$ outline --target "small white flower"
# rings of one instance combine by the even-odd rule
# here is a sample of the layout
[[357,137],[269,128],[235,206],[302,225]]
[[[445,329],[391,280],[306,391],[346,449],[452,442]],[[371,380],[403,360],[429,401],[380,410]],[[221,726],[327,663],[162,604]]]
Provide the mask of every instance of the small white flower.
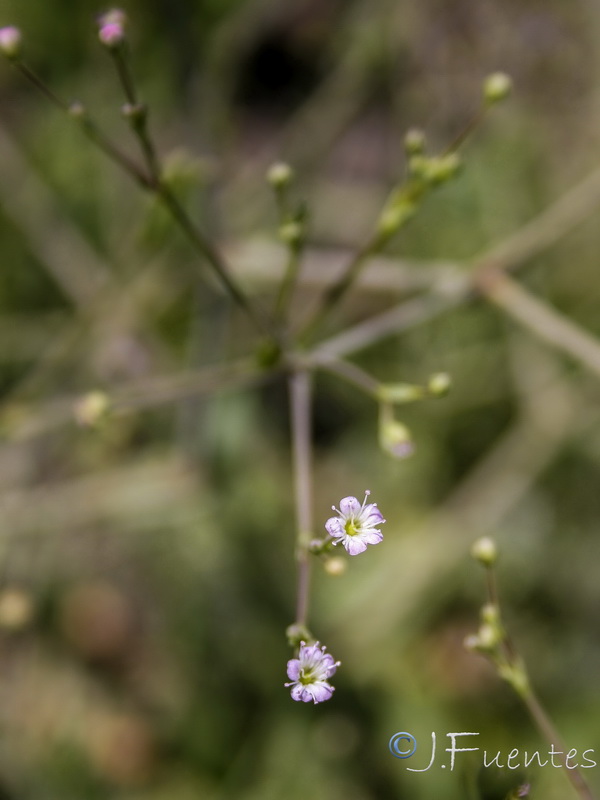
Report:
[[383,536],[376,526],[385,523],[384,519],[376,504],[366,502],[370,493],[367,489],[362,505],[354,495],[341,499],[339,511],[335,506],[331,507],[339,514],[327,520],[325,527],[336,545],[341,542],[350,555],[354,555],[364,552],[368,545],[374,545],[382,542]]
[[325,646],[320,646],[318,641],[311,646],[302,641],[298,658],[289,660],[287,666],[287,674],[292,681],[284,685],[291,688],[291,697],[296,701],[319,703],[330,699],[335,688],[329,684],[328,680],[336,671],[341,662],[335,662],[332,656],[325,652]]

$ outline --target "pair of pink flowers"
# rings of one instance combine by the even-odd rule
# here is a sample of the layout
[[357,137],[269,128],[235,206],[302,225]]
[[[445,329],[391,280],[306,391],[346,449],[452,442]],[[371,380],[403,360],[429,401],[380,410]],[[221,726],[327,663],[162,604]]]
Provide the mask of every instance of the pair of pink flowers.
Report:
[[[325,527],[334,546],[341,543],[350,555],[356,555],[365,551],[368,545],[374,545],[382,542],[383,536],[377,526],[386,522],[376,504],[367,502],[370,492],[366,491],[362,505],[355,496],[344,497],[340,502],[339,509],[332,507],[338,515],[327,520]],[[284,685],[291,688],[291,697],[296,701],[319,703],[330,699],[335,688],[328,681],[335,673],[339,665],[320,643],[311,644],[301,642],[298,657],[288,661],[287,672],[290,682]]]

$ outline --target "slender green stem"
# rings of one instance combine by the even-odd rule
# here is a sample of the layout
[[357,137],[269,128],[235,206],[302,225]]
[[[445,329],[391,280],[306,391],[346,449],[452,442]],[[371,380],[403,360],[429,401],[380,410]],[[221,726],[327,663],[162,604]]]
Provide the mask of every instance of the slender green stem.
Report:
[[279,324],[286,319],[296,286],[301,264],[302,248],[298,246],[292,245],[289,248],[289,254],[285,273],[280,286],[274,309],[274,317]]
[[579,768],[567,768],[565,754],[567,749],[554,725],[533,690],[529,687],[527,691],[520,694],[521,699],[540,732],[555,749],[558,755],[558,759],[566,770],[567,776],[581,800],[597,800],[583,777]]
[[[521,680],[508,682],[521,699],[534,723],[543,737],[548,741],[566,772],[568,778],[581,800],[596,800],[578,767],[568,768],[565,755],[567,749],[554,724],[536,695],[532,688],[523,662],[509,636],[505,634],[499,653],[502,667],[507,667],[508,671],[521,676]],[[500,608],[494,567],[491,565],[486,568],[486,584],[488,601],[496,607],[500,616]]]
[[326,360],[321,363],[316,362],[315,366],[323,370],[334,374],[360,389],[371,397],[377,399],[381,384],[369,374],[354,364],[349,362],[335,359]]
[[309,339],[314,335],[350,289],[359,275],[370,259],[377,253],[380,246],[380,236],[376,234],[364,245],[358,250],[341,276],[328,290],[323,297],[317,310],[301,332],[300,336],[303,341]]
[[[250,302],[245,294],[229,274],[228,270],[219,254],[192,222],[188,215],[168,186],[161,180],[159,163],[156,157],[154,146],[147,130],[145,109],[141,108],[139,114],[134,114],[132,127],[140,142],[149,174],[147,174],[116,147],[100,130],[83,109],[77,114],[73,113],[75,106],[70,105],[56,95],[25,63],[19,61],[14,63],[24,77],[54,105],[72,118],[78,120],[85,135],[108,157],[139,183],[143,188],[156,194],[167,208],[174,220],[184,232],[196,250],[210,265],[234,301],[243,309],[254,324],[261,332],[275,338],[266,322]],[[122,54],[115,57],[120,77],[128,100],[137,100],[133,83]]]
[[[83,107],[76,104],[70,105],[59,97],[40,79],[38,75],[23,62],[19,61],[14,64],[23,76],[57,108],[68,115],[72,119],[78,122],[82,130],[89,140],[96,145],[99,149],[139,183],[144,189],[152,189],[152,181],[148,175],[126,155],[119,150],[102,132],[99,128],[90,118]],[[74,112],[80,108],[79,114]]]
[[312,422],[311,375],[303,369],[292,373],[289,378],[290,410],[296,516],[298,577],[297,590],[296,623],[301,626],[306,626],[308,614],[311,567],[309,548],[313,527],[311,466],[312,458]]
[[465,141],[482,123],[487,115],[488,107],[484,104],[471,119],[464,128],[445,149],[443,154],[446,155],[457,151]]
[[268,326],[246,295],[230,275],[222,257],[191,220],[188,214],[167,184],[162,179],[161,168],[154,143],[148,129],[148,120],[147,109],[140,104],[134,80],[123,47],[118,47],[111,51],[124,93],[130,106],[127,110],[132,130],[138,140],[149,172],[153,180],[153,190],[197,251],[210,265],[232,298],[245,312],[262,333],[269,333]]

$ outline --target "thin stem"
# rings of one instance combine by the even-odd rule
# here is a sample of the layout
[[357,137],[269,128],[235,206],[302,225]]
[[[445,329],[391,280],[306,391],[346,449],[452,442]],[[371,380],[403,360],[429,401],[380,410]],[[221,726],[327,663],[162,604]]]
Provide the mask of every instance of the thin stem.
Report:
[[124,56],[123,49],[124,43],[120,46],[112,49],[110,51],[114,58],[119,77],[126,97],[128,102],[134,106],[138,104],[138,99],[135,84],[127,60]]
[[102,132],[90,118],[82,107],[80,113],[74,113],[79,104],[70,105],[55,94],[25,63],[19,61],[14,64],[24,77],[58,109],[80,124],[82,130],[89,140],[93,143],[106,155],[132,177],[145,189],[152,189],[152,182],[142,169],[116,147]]
[[[523,679],[513,682],[509,682],[524,704],[529,714],[539,731],[552,747],[554,752],[567,774],[568,779],[582,800],[596,800],[578,767],[568,768],[566,761],[566,747],[554,724],[536,695],[532,688],[524,665],[509,636],[505,634],[501,646],[501,657],[507,667],[521,674]],[[486,569],[486,585],[488,601],[497,608],[500,616],[500,609],[496,577],[494,567],[490,565]]]
[[380,237],[376,233],[367,243],[357,251],[344,272],[333,286],[325,293],[317,310],[301,332],[300,336],[302,340],[310,339],[340,302],[352,286],[356,279],[371,257],[377,253],[380,245]]
[[292,373],[289,379],[292,449],[296,514],[298,579],[297,590],[296,623],[301,626],[306,626],[308,614],[311,565],[308,547],[313,529],[311,467],[312,458],[311,387],[311,375],[303,369]]
[[274,314],[275,319],[279,323],[286,318],[296,286],[301,264],[302,249],[299,246],[291,245],[289,249],[289,254],[285,274],[281,283],[275,305]]
[[[145,189],[153,192],[159,197],[199,254],[209,263],[232,298],[246,313],[261,332],[272,336],[267,325],[255,310],[246,296],[229,275],[222,258],[191,221],[189,217],[169,188],[161,180],[159,166],[151,139],[148,134],[144,109],[132,125],[142,147],[149,174],[147,175],[114,145],[100,130],[83,109],[81,114],[73,114],[73,107],[60,98],[23,62],[19,61],[15,65],[27,80],[55,106],[70,117],[79,121],[84,134],[106,155],[132,177]],[[121,56],[115,58],[117,65],[122,64],[123,69],[119,69],[120,80],[127,82],[126,95],[129,99],[136,99],[135,92],[129,84],[130,78],[129,73],[125,74],[126,67]]]
[[568,779],[582,800],[597,800],[582,775],[579,768],[567,768],[565,755],[566,747],[550,718],[532,689],[528,687],[527,691],[520,694],[522,700],[539,731],[556,750],[556,754],[566,771]]
[[346,361],[332,359],[323,361],[322,363],[316,362],[315,365],[324,371],[334,374],[360,389],[371,397],[377,399],[381,384],[369,374],[354,364]]
[[467,124],[465,127],[446,148],[443,153],[444,156],[457,151],[464,142],[481,124],[487,115],[488,107],[484,105],[477,112]]
[[212,267],[232,298],[245,312],[262,333],[269,333],[268,327],[244,293],[231,276],[221,256],[193,223],[185,210],[169,187],[162,179],[161,168],[154,143],[148,129],[148,117],[146,107],[140,104],[133,76],[123,48],[117,47],[111,52],[124,93],[130,106],[127,110],[131,127],[140,145],[149,172],[153,181],[153,190],[197,251]]
[[217,251],[192,222],[177,198],[166,184],[161,181],[155,191],[176,222],[199,254],[209,263],[239,307],[243,309],[259,330],[264,333],[272,335],[267,324],[258,313],[247,297],[230,276],[221,256]]

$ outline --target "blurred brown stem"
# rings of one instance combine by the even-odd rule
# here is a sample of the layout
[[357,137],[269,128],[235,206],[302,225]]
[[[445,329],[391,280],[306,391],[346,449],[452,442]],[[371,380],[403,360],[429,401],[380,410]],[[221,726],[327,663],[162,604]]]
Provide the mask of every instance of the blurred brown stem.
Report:
[[312,423],[311,376],[306,370],[299,370],[292,373],[289,379],[292,451],[296,513],[298,580],[296,615],[296,624],[306,626],[308,613],[310,580],[310,554],[308,548],[313,529],[312,504],[312,480],[311,473],[312,451]]

